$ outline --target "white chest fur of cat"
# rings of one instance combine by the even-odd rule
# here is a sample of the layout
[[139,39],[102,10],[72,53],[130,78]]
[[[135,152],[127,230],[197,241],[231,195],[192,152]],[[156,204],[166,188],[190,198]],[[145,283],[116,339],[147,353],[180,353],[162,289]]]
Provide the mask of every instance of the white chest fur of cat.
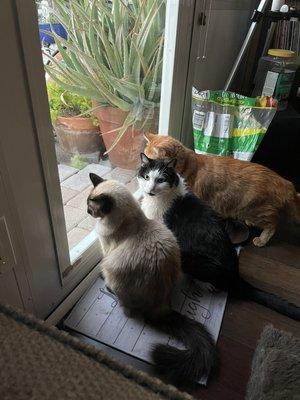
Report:
[[141,205],[142,209],[145,214],[147,218],[162,222],[163,224],[163,216],[168,210],[172,204],[176,197],[184,195],[187,191],[187,189],[183,179],[178,176],[179,182],[177,187],[177,185],[170,188],[170,187],[167,181],[162,181],[161,175],[161,171],[157,170],[147,172],[149,173],[144,176],[139,176],[138,179],[139,186],[143,193],[143,197]]

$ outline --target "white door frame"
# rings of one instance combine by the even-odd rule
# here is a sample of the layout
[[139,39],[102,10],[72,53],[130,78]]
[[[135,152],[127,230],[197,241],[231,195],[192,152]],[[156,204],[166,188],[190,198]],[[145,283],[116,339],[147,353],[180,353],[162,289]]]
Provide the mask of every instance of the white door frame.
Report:
[[[193,29],[196,0],[168,0],[166,10],[165,40],[164,49],[161,98],[159,128],[159,133],[165,135],[169,135],[179,139],[181,138],[181,132],[186,90],[190,56],[190,48]],[[196,1],[203,3],[203,0]]]
[[[20,267],[24,269],[32,298],[33,307],[24,306],[24,308],[34,310],[39,317],[46,318],[94,267],[101,257],[100,250],[96,243],[96,237],[90,239],[94,245],[89,247],[87,253],[74,251],[72,260],[69,256],[61,196],[59,186],[58,171],[52,134],[38,31],[35,1],[11,0],[3,0],[1,4],[0,23],[0,45],[5,53],[1,63],[0,84],[0,113],[1,127],[0,146],[2,156],[0,166],[4,186],[8,188],[10,206],[14,215],[14,227],[19,236],[19,241],[13,243],[16,252],[23,254]],[[73,261],[73,268],[67,277],[63,277],[60,271],[70,266]]]

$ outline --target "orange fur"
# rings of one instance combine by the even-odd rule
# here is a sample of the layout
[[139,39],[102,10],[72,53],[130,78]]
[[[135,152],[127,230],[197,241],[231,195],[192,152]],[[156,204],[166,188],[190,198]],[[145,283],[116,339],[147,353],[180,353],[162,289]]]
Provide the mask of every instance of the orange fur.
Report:
[[254,244],[258,246],[264,246],[275,232],[280,212],[284,210],[288,212],[293,219],[300,223],[300,200],[292,183],[281,177],[273,171],[261,165],[245,161],[242,161],[227,157],[200,155],[185,147],[178,141],[168,136],[164,136],[148,133],[144,135],[148,143],[144,151],[149,158],[177,158],[177,172],[182,175],[195,194],[208,203],[224,217],[234,218],[245,222],[250,226],[256,226],[263,229],[261,235],[253,240]]

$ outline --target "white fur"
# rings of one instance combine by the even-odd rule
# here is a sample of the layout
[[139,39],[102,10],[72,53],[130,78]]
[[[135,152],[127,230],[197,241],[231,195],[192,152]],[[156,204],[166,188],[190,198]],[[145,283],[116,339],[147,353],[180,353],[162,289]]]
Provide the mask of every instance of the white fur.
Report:
[[[187,192],[187,188],[185,183],[183,179],[179,175],[179,182],[178,186],[170,187],[167,182],[160,184],[153,185],[155,183],[150,181],[157,177],[157,170],[149,172],[150,179],[147,181],[140,177],[138,179],[139,185],[143,193],[143,198],[141,206],[147,218],[152,219],[163,222],[163,217],[172,204],[175,199],[179,196],[184,196]],[[150,197],[149,193],[153,193],[155,195]],[[151,192],[148,188],[152,188]]]
[[151,193],[156,194],[170,188],[167,182],[158,183],[157,184],[156,179],[160,177],[161,172],[157,169],[153,170],[149,170],[149,179],[147,180],[143,178],[138,178],[140,188],[142,189],[143,193],[147,193],[147,194]]

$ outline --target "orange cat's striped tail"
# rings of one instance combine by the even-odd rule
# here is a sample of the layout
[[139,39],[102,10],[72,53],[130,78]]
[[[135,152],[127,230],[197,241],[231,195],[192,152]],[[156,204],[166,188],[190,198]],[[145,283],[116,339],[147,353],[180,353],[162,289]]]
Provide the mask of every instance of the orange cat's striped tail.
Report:
[[292,221],[298,223],[296,224],[300,224],[300,194],[299,194],[295,192],[294,198],[288,205],[288,212],[290,217]]

